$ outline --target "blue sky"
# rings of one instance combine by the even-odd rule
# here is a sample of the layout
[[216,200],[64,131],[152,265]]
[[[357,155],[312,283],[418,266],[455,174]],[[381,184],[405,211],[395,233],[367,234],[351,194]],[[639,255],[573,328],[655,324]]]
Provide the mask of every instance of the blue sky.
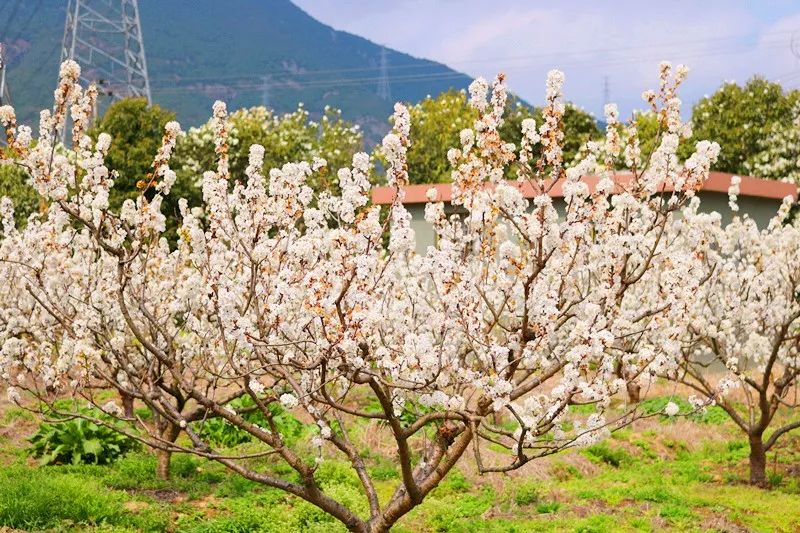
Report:
[[[604,81],[607,76],[610,100],[619,104],[623,117],[642,107],[640,92],[657,85],[657,64],[661,59],[688,65],[692,71],[680,94],[687,114],[692,103],[715,90],[724,80],[744,81],[757,73],[791,88],[800,87],[800,0],[753,1],[731,0],[646,2],[642,0],[601,1],[463,0],[294,0],[296,4],[324,23],[417,56],[441,61],[470,75],[490,77],[499,71],[506,72],[511,89],[535,104],[543,99],[546,71],[558,67],[566,73],[566,97],[594,114],[601,114],[604,97]],[[793,38],[797,56],[792,53]]]

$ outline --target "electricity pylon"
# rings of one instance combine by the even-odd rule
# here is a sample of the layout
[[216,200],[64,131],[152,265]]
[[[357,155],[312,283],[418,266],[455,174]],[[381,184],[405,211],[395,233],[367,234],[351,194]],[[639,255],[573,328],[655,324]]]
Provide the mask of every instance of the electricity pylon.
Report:
[[0,42],[0,106],[5,105],[11,105],[10,91],[6,82],[6,70],[7,72],[6,64],[7,60],[5,54],[4,45]]
[[113,99],[132,96],[145,97],[151,104],[151,95],[137,0],[69,0],[62,46],[61,61],[72,59],[78,62],[82,69],[82,80],[88,83],[96,83],[100,93],[110,95]]

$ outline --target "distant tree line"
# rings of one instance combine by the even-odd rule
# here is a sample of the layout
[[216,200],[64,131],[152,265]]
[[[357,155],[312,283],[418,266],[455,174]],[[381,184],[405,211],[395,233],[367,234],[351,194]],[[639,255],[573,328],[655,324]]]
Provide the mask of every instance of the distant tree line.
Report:
[[[714,170],[800,183],[800,90],[785,91],[780,84],[755,76],[743,85],[727,81],[714,93],[701,99],[693,108],[691,117],[692,137],[681,141],[678,154],[684,158],[694,150],[694,139],[715,139],[722,147]],[[244,175],[250,145],[257,143],[265,147],[264,168],[278,168],[291,161],[318,158],[325,159],[332,170],[347,166],[356,152],[363,149],[364,138],[358,126],[342,118],[340,110],[328,107],[316,121],[301,104],[295,112],[279,115],[264,107],[240,109],[231,114],[231,171],[234,176]],[[92,136],[107,131],[113,138],[107,161],[118,173],[110,202],[117,209],[126,198],[134,198],[138,193],[137,184],[145,180],[150,169],[148,158],[160,145],[165,123],[175,119],[175,113],[155,105],[149,106],[143,98],[130,98],[114,102],[92,129]],[[450,181],[451,169],[447,161],[447,151],[460,143],[460,132],[473,126],[478,111],[468,105],[465,91],[451,90],[410,105],[412,144],[407,152],[410,183],[434,183]],[[178,140],[172,165],[178,176],[173,192],[166,201],[164,213],[177,215],[177,198],[186,197],[190,205],[199,205],[202,194],[198,185],[204,171],[213,168],[213,137],[210,122],[191,129]],[[570,162],[584,155],[587,141],[600,140],[605,136],[594,116],[572,103],[566,103],[564,115],[564,160]],[[17,220],[21,221],[41,207],[37,196],[27,184],[27,177],[21,169],[4,164],[0,168],[0,194],[15,198]],[[541,124],[542,109],[510,97],[501,131],[503,141],[519,146],[522,120],[530,118]],[[668,117],[650,110],[635,112],[629,121],[636,126],[643,154],[649,154],[656,148]],[[314,185],[317,190],[337,188],[336,171],[323,175]],[[372,157],[381,162],[385,158],[378,147]],[[513,170],[507,170],[507,178],[514,178]]]

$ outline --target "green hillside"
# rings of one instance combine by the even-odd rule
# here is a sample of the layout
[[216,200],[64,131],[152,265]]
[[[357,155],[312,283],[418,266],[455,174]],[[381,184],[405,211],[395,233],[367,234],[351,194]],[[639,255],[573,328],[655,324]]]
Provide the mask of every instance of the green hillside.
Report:
[[[301,101],[314,114],[328,105],[338,107],[373,134],[383,130],[395,100],[414,101],[453,87],[466,87],[470,78],[441,64],[413,57],[387,48],[391,97],[385,100],[378,96],[381,46],[365,39],[324,25],[287,0],[141,0],[140,11],[154,102],[176,111],[184,126],[199,124],[207,119],[214,99],[223,99],[233,108],[265,103],[279,111],[289,111]],[[66,8],[66,0],[0,0],[0,41],[7,42],[10,60],[9,79],[12,97],[21,117],[27,121],[34,119],[39,109],[49,106],[55,81]]]

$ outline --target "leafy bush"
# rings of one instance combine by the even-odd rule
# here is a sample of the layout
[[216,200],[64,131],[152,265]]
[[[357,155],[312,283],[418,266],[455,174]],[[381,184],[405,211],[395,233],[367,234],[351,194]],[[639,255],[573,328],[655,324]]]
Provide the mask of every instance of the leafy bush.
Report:
[[[104,425],[97,424],[83,418],[71,418],[58,422],[41,424],[37,432],[29,440],[31,445],[28,451],[32,456],[37,457],[41,465],[62,464],[110,464],[126,453],[139,447],[138,442]],[[103,421],[110,425],[119,424],[115,420],[96,409],[80,408],[77,413]]]
[[[716,405],[707,407],[699,411],[695,411],[689,402],[682,398],[678,397],[655,397],[643,401],[639,404],[639,408],[644,414],[649,415],[663,412],[668,402],[672,402],[678,405],[680,414],[686,415],[688,419],[696,422],[708,424],[722,424],[728,420],[728,416],[722,408]],[[663,414],[662,419],[671,419]]]
[[713,406],[710,406],[699,412],[693,414],[688,417],[692,420],[700,423],[713,424],[723,424],[729,420],[729,416],[718,404]]
[[0,166],[0,197],[7,196],[12,199],[14,206],[14,216],[17,224],[24,225],[25,221],[30,214],[38,211],[40,206],[40,200],[35,189],[28,184],[29,175],[21,168],[10,164],[1,163]]
[[399,478],[400,474],[396,465],[379,465],[372,467],[368,468],[369,475],[374,479],[383,481],[393,479]]
[[782,483],[784,476],[777,472],[767,472],[767,477],[768,483],[770,487],[774,488],[778,487]]
[[[213,418],[194,423],[194,428],[200,435],[204,439],[214,446],[231,447],[252,441],[252,436],[246,431],[233,425],[221,418]],[[304,431],[304,424],[282,408],[281,404],[273,403],[268,405],[273,421],[279,430],[285,442],[290,446],[296,443]],[[266,417],[257,407],[252,398],[245,396],[229,403],[228,407],[239,412],[244,409],[248,411],[242,413],[242,417],[249,422],[264,427],[268,427],[268,422]]]
[[586,448],[585,453],[588,458],[596,462],[602,462],[610,465],[614,467],[619,467],[624,463],[629,462],[631,458],[629,454],[624,450],[620,448],[611,448],[607,443],[603,442]]
[[531,483],[521,483],[516,489],[514,497],[515,504],[522,506],[540,502],[539,501],[539,495],[538,488]]
[[561,504],[557,502],[539,502],[536,507],[537,512],[541,514],[550,514],[555,513],[560,509]]
[[555,461],[550,468],[550,474],[557,479],[561,481],[565,481],[573,478],[577,478],[579,479],[583,477],[582,473],[573,465],[560,461]]

